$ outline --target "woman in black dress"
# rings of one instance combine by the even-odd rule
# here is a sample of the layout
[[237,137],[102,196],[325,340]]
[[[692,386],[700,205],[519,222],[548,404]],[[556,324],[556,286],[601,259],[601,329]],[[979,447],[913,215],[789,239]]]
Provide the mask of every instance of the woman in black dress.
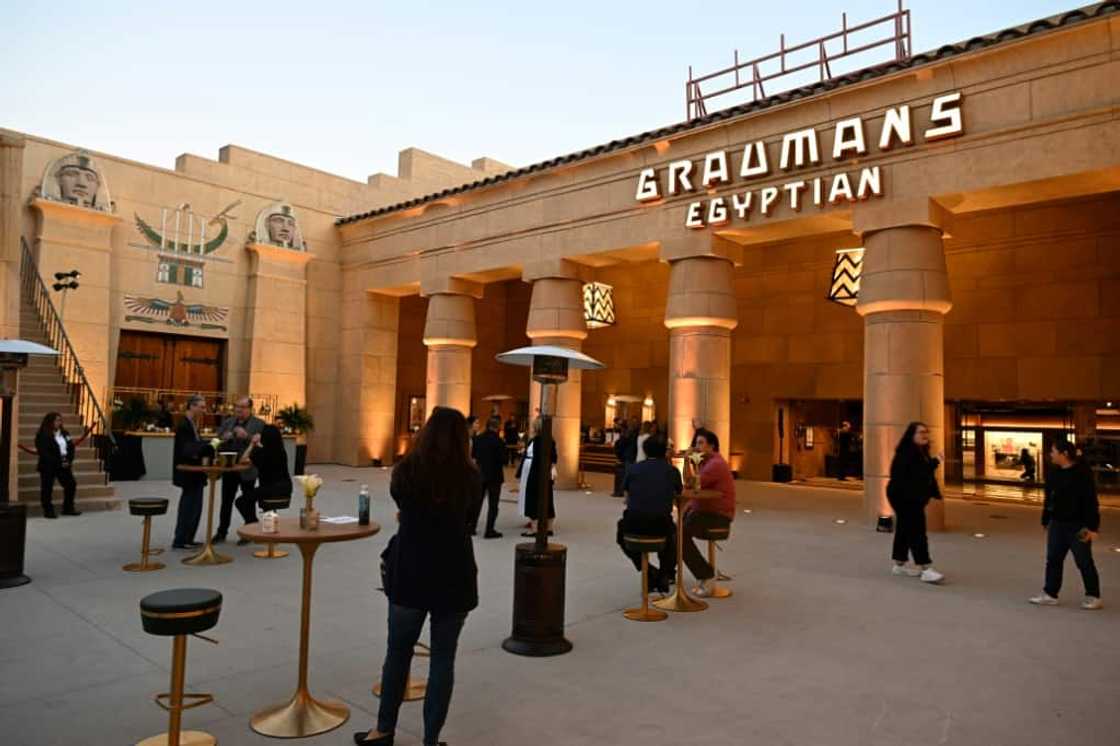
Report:
[[[543,459],[537,456],[541,451],[540,420],[534,420],[532,427],[533,437],[526,446],[525,457],[519,466],[517,474],[520,481],[520,491],[519,500],[523,507],[523,515],[530,519],[526,531],[522,533],[523,538],[536,536],[535,521],[539,520],[538,477]],[[559,461],[555,440],[552,441],[550,471],[548,483],[546,529],[552,536],[552,520],[556,517],[554,498],[554,483],[556,475],[555,464]]]
[[[251,462],[258,472],[258,481],[256,487],[243,487],[242,493],[235,501],[235,505],[242,516],[245,524],[257,523],[256,507],[262,498],[274,497],[291,497],[293,488],[281,432],[276,426],[266,425],[261,433],[253,436],[249,447],[242,456],[241,462]],[[249,544],[249,539],[239,539],[238,545]]]
[[430,616],[431,655],[429,675],[423,710],[424,744],[438,744],[451,699],[457,643],[468,613],[478,605],[477,570],[467,520],[482,497],[482,479],[470,456],[470,440],[465,419],[458,410],[437,406],[406,456],[393,469],[389,492],[399,508],[399,528],[382,557],[384,564],[382,573],[389,604],[387,651],[381,678],[382,689],[376,729],[354,733],[356,744],[392,744],[415,645],[426,618]]
[[[940,583],[945,577],[933,567],[929,552],[926,528],[925,507],[931,499],[942,499],[936,476],[936,471],[943,458],[930,455],[930,429],[925,423],[911,422],[897,445],[891,465],[887,496],[896,518],[892,555],[893,559],[892,574],[919,577],[925,583]],[[916,567],[910,566],[907,561],[912,553]]]

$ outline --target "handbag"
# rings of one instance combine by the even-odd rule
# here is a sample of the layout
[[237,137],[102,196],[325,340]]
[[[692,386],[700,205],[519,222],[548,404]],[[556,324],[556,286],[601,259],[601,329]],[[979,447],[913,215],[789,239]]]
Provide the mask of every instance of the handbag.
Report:
[[393,595],[393,579],[395,575],[395,571],[398,561],[398,535],[394,534],[390,539],[386,547],[380,556],[380,570],[382,585],[381,589],[391,601]]

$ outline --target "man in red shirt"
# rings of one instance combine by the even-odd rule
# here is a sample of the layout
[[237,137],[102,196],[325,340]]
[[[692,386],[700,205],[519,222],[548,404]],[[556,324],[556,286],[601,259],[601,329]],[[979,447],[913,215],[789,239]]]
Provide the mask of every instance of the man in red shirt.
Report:
[[713,585],[714,571],[696,545],[695,537],[710,528],[728,528],[735,516],[735,490],[734,481],[730,468],[719,452],[719,441],[715,434],[705,429],[698,429],[695,438],[696,450],[702,455],[702,461],[699,470],[700,490],[716,490],[722,494],[719,498],[690,501],[686,507],[684,519],[684,532],[686,539],[683,546],[683,559],[693,575],[701,584],[695,591],[696,595],[703,597],[710,595]]

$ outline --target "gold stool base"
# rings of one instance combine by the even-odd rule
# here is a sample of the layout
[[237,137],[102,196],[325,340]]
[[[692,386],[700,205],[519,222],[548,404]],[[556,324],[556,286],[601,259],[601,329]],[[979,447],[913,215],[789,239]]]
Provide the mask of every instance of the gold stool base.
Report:
[[728,588],[716,585],[708,594],[707,597],[717,599],[724,599],[733,595],[733,591]]
[[673,595],[654,601],[652,605],[659,609],[666,611],[681,612],[696,612],[704,610],[708,608],[708,604],[702,601],[693,598],[689,596],[681,589],[678,582],[677,588]]
[[200,565],[218,565],[232,562],[234,558],[218,553],[209,542],[201,552],[191,557],[182,560],[183,564],[199,566]]
[[[417,701],[425,698],[427,689],[427,682],[423,679],[412,679],[410,678],[406,684],[405,694],[402,701]],[[372,687],[372,693],[376,696],[380,698],[382,689],[380,682]]]
[[[199,731],[181,731],[179,742],[180,746],[216,746],[217,742],[216,738],[207,733]],[[147,738],[137,744],[137,746],[167,746],[169,743],[169,734],[163,733],[158,735]]]
[[122,566],[122,570],[130,572],[144,572],[160,570],[165,568],[164,564],[160,562],[150,562],[146,563],[130,563]]
[[668,614],[663,611],[651,608],[644,609],[640,608],[633,608],[624,610],[624,617],[630,621],[649,622],[662,621],[668,618]]
[[268,549],[257,550],[252,553],[254,557],[269,559],[282,558],[288,556],[289,552],[285,550],[281,550],[275,549],[275,544],[270,544]]
[[305,689],[297,692],[288,702],[270,707],[253,714],[250,720],[251,729],[262,735],[281,738],[300,738],[328,732],[342,725],[349,719],[350,709],[340,702],[314,699]]

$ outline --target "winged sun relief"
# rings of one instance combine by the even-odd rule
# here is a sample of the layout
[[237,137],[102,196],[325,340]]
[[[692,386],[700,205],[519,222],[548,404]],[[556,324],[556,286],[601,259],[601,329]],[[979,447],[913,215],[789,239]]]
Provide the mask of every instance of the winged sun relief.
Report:
[[177,292],[175,301],[169,301],[156,297],[126,296],[124,300],[125,308],[130,312],[154,319],[162,319],[172,326],[186,327],[196,323],[224,321],[229,312],[227,308],[204,304],[185,304],[182,292]]

